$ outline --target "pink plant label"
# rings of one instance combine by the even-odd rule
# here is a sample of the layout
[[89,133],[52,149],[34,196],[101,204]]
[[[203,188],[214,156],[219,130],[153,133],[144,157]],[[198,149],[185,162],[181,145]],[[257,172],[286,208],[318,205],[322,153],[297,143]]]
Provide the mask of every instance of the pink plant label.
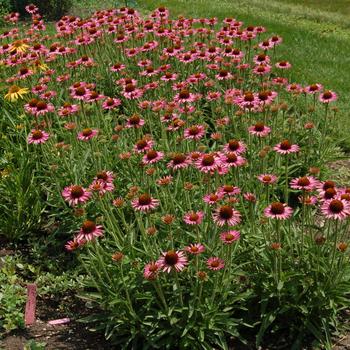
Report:
[[48,321],[48,324],[53,325],[58,325],[65,324],[70,322],[70,319],[68,318],[64,318],[60,319]]
[[36,302],[37,289],[36,284],[28,284],[27,287],[27,300],[25,310],[25,325],[31,325],[35,322]]

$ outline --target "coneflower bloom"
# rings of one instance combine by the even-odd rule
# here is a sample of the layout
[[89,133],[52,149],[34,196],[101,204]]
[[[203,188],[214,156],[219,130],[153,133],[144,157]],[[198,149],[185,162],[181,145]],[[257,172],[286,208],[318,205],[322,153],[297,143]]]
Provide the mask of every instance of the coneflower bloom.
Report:
[[77,113],[79,110],[79,106],[77,105],[72,104],[68,103],[65,103],[63,106],[58,109],[58,115],[62,117],[68,116]]
[[86,243],[86,240],[82,239],[82,237],[78,238],[78,236],[74,236],[73,239],[73,240],[68,241],[65,245],[65,249],[69,251],[73,251],[77,249]]
[[157,151],[153,150],[149,150],[144,156],[142,160],[142,163],[145,164],[153,164],[159,161],[164,158],[164,153],[162,152]]
[[323,103],[328,103],[333,102],[337,100],[337,94],[332,91],[328,90],[325,91],[319,95],[319,101]]
[[300,93],[304,90],[303,89],[300,84],[293,83],[288,85],[287,84],[286,91],[296,94]]
[[203,125],[194,125],[184,130],[184,136],[186,139],[190,139],[198,141],[199,140],[203,137],[205,133],[205,129]]
[[314,178],[310,176],[306,176],[302,177],[296,178],[292,180],[291,179],[290,186],[293,190],[294,189],[298,190],[311,191],[315,189],[318,183],[318,181]]
[[276,176],[272,174],[261,174],[260,176],[259,174],[257,178],[264,184],[267,185],[273,184],[278,180],[277,176]]
[[295,144],[291,144],[289,140],[285,140],[280,143],[276,145],[273,149],[278,153],[285,155],[285,154],[296,153],[300,150],[300,148],[299,146]]
[[204,216],[204,214],[202,211],[198,211],[196,212],[192,211],[185,214],[183,220],[184,218],[184,222],[189,225],[200,225],[203,220]]
[[304,195],[303,196],[299,196],[298,199],[300,203],[305,205],[310,206],[314,205],[318,202],[318,198],[316,196],[312,196]]
[[265,125],[264,124],[264,123],[259,122],[254,125],[249,127],[248,130],[250,134],[260,137],[265,137],[271,132],[271,128]]
[[150,280],[154,280],[157,278],[161,268],[161,264],[157,261],[158,262],[151,262],[145,265],[143,275],[145,279]]
[[104,182],[113,183],[115,177],[112,171],[99,171],[94,179],[95,180],[103,180]]
[[223,259],[216,257],[211,257],[207,260],[206,264],[208,268],[208,269],[216,271],[219,270],[223,269],[225,267],[225,263]]
[[53,104],[49,103],[47,103],[44,101],[38,101],[36,105],[35,109],[33,109],[33,114],[37,116],[43,115],[47,113],[53,112],[54,111],[54,107]]
[[210,153],[208,154],[204,154],[200,156],[200,157],[195,163],[196,168],[200,170],[202,172],[206,173],[214,171],[218,169],[220,159],[216,154]]
[[174,154],[173,154],[170,161],[167,165],[167,167],[172,169],[175,170],[182,169],[188,167],[191,163],[191,161],[186,154],[180,153],[176,153]]
[[255,194],[254,194],[250,192],[246,192],[248,193],[244,193],[243,196],[246,201],[250,202],[255,203],[257,199]]
[[279,68],[280,69],[289,69],[293,66],[287,61],[279,61],[281,62],[277,62],[275,65],[275,67]]
[[205,246],[199,243],[194,243],[196,244],[190,244],[189,246],[185,247],[185,250],[189,253],[194,255],[198,255],[204,252],[205,250]]
[[102,108],[106,110],[111,110],[121,105],[121,103],[120,99],[116,98],[107,98],[102,104]]
[[145,121],[143,119],[142,120],[138,114],[135,114],[128,118],[127,123],[125,126],[127,128],[139,128],[144,125]]
[[180,272],[187,266],[188,262],[188,260],[184,252],[182,251],[168,250],[170,251],[164,252],[163,252],[161,256],[158,260],[157,263],[159,263],[161,269],[165,272],[169,273],[173,271]]
[[230,226],[234,226],[240,223],[241,219],[241,214],[236,210],[230,206],[228,205],[225,205],[218,207],[213,214],[213,219],[215,223],[219,226],[223,226],[226,225]]
[[230,140],[225,146],[224,144],[223,150],[226,152],[235,152],[237,155],[245,152],[246,150],[246,146],[242,141],[236,140]]
[[281,220],[284,220],[290,218],[293,212],[292,208],[291,208],[285,204],[280,202],[274,202],[264,210],[264,215],[269,218]]
[[94,137],[98,134],[98,130],[89,128],[85,128],[84,130],[79,133],[77,138],[82,141],[88,141]]
[[159,206],[159,200],[156,199],[151,197],[149,194],[142,194],[137,198],[131,201],[131,204],[134,209],[138,211],[147,212],[156,208]]
[[311,94],[315,94],[321,91],[322,91],[323,87],[321,84],[317,83],[315,84],[314,84],[307,86],[304,90],[306,93]]
[[226,185],[219,187],[216,193],[221,196],[224,197],[225,195],[228,196],[234,196],[240,194],[241,191],[240,188],[232,185]]
[[223,243],[228,245],[233,243],[233,242],[238,240],[240,237],[240,232],[235,230],[229,230],[231,231],[224,232],[220,234],[220,238]]
[[29,93],[29,89],[27,88],[22,88],[16,85],[14,85],[10,87],[7,93],[4,97],[7,100],[11,102],[15,102],[16,101],[20,98],[22,99],[25,94]]
[[95,179],[89,187],[90,190],[94,192],[98,192],[101,196],[105,194],[107,192],[111,192],[114,190],[114,186],[113,183],[104,181],[100,179]]
[[154,144],[154,140],[144,138],[140,140],[134,145],[134,148],[133,148],[136,153],[142,153],[146,152],[152,148]]
[[74,206],[80,203],[84,203],[89,200],[91,196],[91,192],[78,185],[71,185],[69,186],[64,188],[63,192],[62,190],[62,195],[65,201],[66,201],[72,206]]
[[22,67],[18,72],[17,75],[18,79],[24,79],[28,77],[29,76],[33,75],[34,73],[33,71],[26,67]]
[[321,207],[321,211],[324,216],[328,219],[340,220],[344,220],[350,216],[350,203],[347,201],[338,197],[336,198],[331,199],[324,201],[324,202]]
[[203,197],[203,201],[208,204],[210,205],[214,205],[215,204],[220,200],[222,199],[224,195],[221,193],[209,193],[211,194],[207,194]]
[[245,158],[244,158],[234,152],[221,153],[220,151],[219,155],[220,159],[220,165],[226,167],[236,167],[243,166],[246,162]]
[[28,139],[27,139],[29,144],[38,144],[45,143],[49,138],[49,134],[44,131],[37,129],[33,129],[29,135],[28,134]]
[[197,99],[197,95],[192,93],[188,90],[186,89],[182,89],[179,93],[175,95],[174,100],[175,102],[182,103],[191,103],[196,101]]
[[78,240],[83,239],[87,241],[91,241],[95,239],[97,237],[99,237],[103,235],[103,229],[101,225],[96,225],[94,221],[89,220],[85,220],[87,221],[84,221],[80,229],[78,236]]

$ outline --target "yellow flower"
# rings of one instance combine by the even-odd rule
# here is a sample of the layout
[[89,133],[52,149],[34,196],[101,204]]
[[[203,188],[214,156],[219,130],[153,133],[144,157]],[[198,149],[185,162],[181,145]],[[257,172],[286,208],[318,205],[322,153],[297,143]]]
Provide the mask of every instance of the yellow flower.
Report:
[[16,85],[14,85],[10,87],[7,94],[5,95],[5,99],[11,102],[14,102],[18,100],[18,98],[23,98],[23,95],[29,93],[29,89],[27,88],[22,88]]
[[37,71],[35,70],[43,71],[47,71],[48,69],[47,63],[46,65],[45,63],[40,61],[41,60],[36,60],[34,63],[34,70]]
[[10,49],[9,51],[12,52],[16,51],[17,52],[22,52],[22,53],[26,51],[29,47],[23,40],[18,40],[16,41],[15,41],[11,44]]

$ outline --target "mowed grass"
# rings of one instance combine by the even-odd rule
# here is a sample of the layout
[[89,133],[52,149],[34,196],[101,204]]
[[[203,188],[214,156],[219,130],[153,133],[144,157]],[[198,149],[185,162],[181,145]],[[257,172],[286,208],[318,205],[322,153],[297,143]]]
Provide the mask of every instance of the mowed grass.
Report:
[[193,17],[217,17],[221,19],[228,17],[234,17],[245,22],[245,25],[264,25],[270,34],[277,34],[283,36],[284,42],[278,49],[279,59],[287,59],[294,65],[291,74],[291,81],[307,84],[318,82],[324,85],[328,89],[336,91],[339,95],[338,105],[340,109],[338,117],[341,143],[345,151],[350,152],[350,0],[334,0],[330,1],[322,0],[234,0],[149,0],[144,2],[138,1],[142,9],[151,11],[158,6],[163,5],[169,8],[173,16],[183,15]]

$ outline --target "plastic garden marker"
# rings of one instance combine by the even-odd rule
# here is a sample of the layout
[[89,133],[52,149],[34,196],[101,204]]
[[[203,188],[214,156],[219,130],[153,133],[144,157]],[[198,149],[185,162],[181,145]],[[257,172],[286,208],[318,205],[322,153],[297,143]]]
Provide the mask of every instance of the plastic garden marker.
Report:
[[36,284],[28,284],[27,287],[27,300],[25,310],[25,324],[26,326],[31,325],[35,322],[36,302],[37,287]]

